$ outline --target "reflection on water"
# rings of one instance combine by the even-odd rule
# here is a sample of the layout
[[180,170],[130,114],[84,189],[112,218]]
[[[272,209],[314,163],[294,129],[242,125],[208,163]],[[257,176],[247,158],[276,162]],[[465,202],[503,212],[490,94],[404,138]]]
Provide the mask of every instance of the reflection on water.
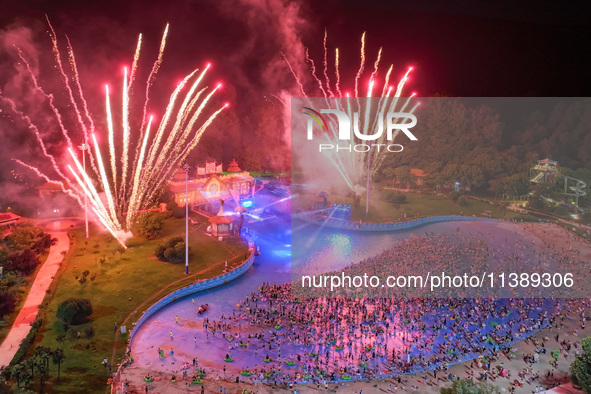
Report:
[[[245,311],[236,311],[237,307],[251,292],[256,292],[262,283],[283,283],[291,281],[291,268],[308,270],[315,272],[338,270],[349,264],[375,255],[414,234],[421,235],[432,232],[450,235],[459,231],[465,234],[476,234],[492,242],[505,245],[505,250],[524,256],[528,252],[517,249],[520,239],[531,237],[526,233],[518,232],[510,223],[480,222],[453,222],[432,224],[410,230],[390,233],[371,233],[339,231],[290,220],[285,217],[253,223],[248,231],[260,249],[260,254],[252,268],[241,277],[223,286],[193,295],[177,301],[155,314],[140,328],[132,343],[133,354],[141,361],[158,369],[172,371],[179,368],[175,360],[189,360],[198,356],[201,365],[219,369],[230,344],[226,338],[216,337],[204,330],[205,319],[219,319],[222,314],[229,319]],[[399,321],[404,318],[401,310],[393,313],[391,334],[381,342],[372,344],[393,349],[404,343],[410,343],[407,353],[396,357],[418,357],[426,351],[412,344],[414,338],[425,334],[416,326],[422,323],[437,325],[436,317],[450,312],[447,305],[416,322]],[[232,365],[227,365],[229,373],[238,373],[240,368],[252,366],[250,361],[262,363],[263,354],[270,353],[273,359],[280,357],[275,347],[257,355],[254,347],[250,349],[241,348],[232,350],[239,356]],[[286,340],[281,350],[285,354],[303,354],[313,350],[320,354],[331,352],[334,361],[334,350],[331,344],[317,341],[309,348]],[[506,306],[509,313],[480,326],[481,335],[487,335],[495,330],[493,324],[503,324],[511,322],[517,317],[517,309],[506,300],[500,300],[498,306]],[[351,338],[341,338],[342,343],[353,344],[359,348],[357,352],[364,352],[363,345],[376,335],[354,330]],[[432,331],[434,344],[443,344],[457,332],[444,326],[440,331]],[[530,317],[534,318],[555,306],[550,300],[545,300],[542,308],[535,308]],[[174,350],[175,357],[158,358],[156,351],[158,347]],[[209,304],[209,310],[203,315],[197,315],[197,307],[202,304]],[[473,343],[474,339],[459,337],[455,340],[459,344]],[[466,327],[472,321],[468,314],[465,321],[456,322]],[[473,354],[471,350],[461,349],[459,355]],[[168,339],[171,328],[174,332],[174,340]],[[519,325],[509,326],[517,331]],[[340,317],[352,315],[338,313]],[[371,361],[368,366],[378,365]]]
[[[221,287],[198,293],[193,296],[178,301],[154,315],[146,325],[155,320],[167,321],[176,315],[187,314],[201,320],[194,312],[194,306],[209,303],[208,316],[214,318],[223,314],[231,314],[234,307],[251,293],[256,291],[263,282],[284,283],[291,281],[291,271],[305,271],[307,275],[341,269],[350,264],[378,254],[384,250],[393,247],[401,240],[409,237],[414,234],[421,235],[431,232],[452,235],[459,229],[466,234],[477,233],[502,242],[509,236],[513,241],[517,238],[509,224],[490,222],[452,222],[431,224],[409,230],[386,233],[374,233],[343,231],[330,228],[323,228],[283,216],[251,224],[248,232],[261,251],[252,268],[241,277]],[[519,236],[528,237],[527,233]]]

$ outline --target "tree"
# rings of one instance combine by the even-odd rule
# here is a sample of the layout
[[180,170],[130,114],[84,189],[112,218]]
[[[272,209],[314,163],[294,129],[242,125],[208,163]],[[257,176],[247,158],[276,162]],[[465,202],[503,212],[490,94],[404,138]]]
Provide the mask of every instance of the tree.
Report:
[[169,262],[175,263],[179,263],[184,261],[185,257],[185,243],[182,237],[173,237],[163,244],[158,245],[155,250],[155,254],[158,259]]
[[140,215],[137,223],[138,233],[148,239],[153,239],[159,236],[162,230],[164,223],[164,219],[159,213],[155,212],[145,212]]
[[476,383],[470,379],[459,379],[454,381],[451,388],[441,388],[441,394],[500,394],[501,392],[498,388],[487,382],[482,382]]
[[58,383],[60,379],[60,374],[61,364],[65,358],[65,354],[63,349],[59,348],[55,350],[54,350],[52,354],[53,362],[55,364],[57,364],[58,368]]
[[6,292],[1,292],[0,295],[0,318],[4,317],[3,316],[11,314],[14,310],[17,302],[16,298],[13,294]]
[[388,201],[396,205],[402,204],[406,203],[407,199],[406,195],[401,193],[389,193],[387,197],[386,196],[387,201]]
[[18,225],[14,231],[9,235],[5,239],[8,248],[17,251],[24,251],[29,249],[38,254],[42,253],[57,242],[57,238],[52,238],[50,234],[46,233],[42,227],[36,226],[28,223],[24,223]]
[[591,393],[591,337],[587,337],[581,340],[582,354],[576,357],[574,362],[571,364],[570,369],[572,376],[572,380],[574,385],[585,392]]
[[74,325],[79,324],[84,322],[88,316],[92,315],[93,309],[90,300],[86,299],[69,298],[58,305],[56,316],[64,322],[70,324]]
[[35,356],[37,356],[40,360],[44,362],[46,366],[48,371],[49,371],[49,361],[50,357],[52,354],[52,350],[50,347],[44,346],[37,346],[35,350]]
[[173,200],[170,200],[166,205],[166,209],[169,211],[171,211],[179,206],[177,202]]
[[186,214],[186,208],[177,206],[178,207],[173,208],[172,211],[172,216],[176,218],[184,218]]
[[12,366],[9,372],[10,373],[10,377],[15,379],[17,383],[17,388],[20,388],[21,381],[23,376],[23,371],[25,370],[25,366],[21,363],[17,363]]
[[35,364],[35,368],[38,373],[38,374],[40,381],[40,392],[43,393],[43,390],[45,382],[48,376],[49,376],[49,372],[46,364],[44,360],[38,360],[40,361]]
[[4,268],[9,271],[17,271],[23,275],[27,276],[33,273],[39,264],[41,263],[36,254],[33,250],[29,249],[25,249],[24,251],[20,251],[16,252],[10,254],[5,263]]

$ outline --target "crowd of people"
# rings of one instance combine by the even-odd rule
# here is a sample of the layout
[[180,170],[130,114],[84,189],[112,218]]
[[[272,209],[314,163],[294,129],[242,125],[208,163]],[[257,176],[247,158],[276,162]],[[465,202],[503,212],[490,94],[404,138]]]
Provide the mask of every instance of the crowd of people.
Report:
[[[560,298],[577,298],[588,294],[582,286],[583,282],[574,282],[574,287],[554,286],[558,281],[547,283],[533,283],[517,281],[518,286],[509,286],[509,273],[534,273],[563,274],[570,273],[575,277],[585,278],[589,273],[576,251],[563,248],[557,251],[551,244],[545,244],[525,233],[510,232],[493,233],[467,232],[458,227],[455,233],[450,235],[427,233],[423,236],[414,235],[401,241],[395,246],[376,255],[346,267],[341,271],[327,272],[310,281],[298,280],[293,289],[295,295],[302,298],[321,297],[357,298],[440,297],[498,298],[517,297],[535,298],[553,296]],[[450,278],[457,276],[475,277],[484,283],[471,282],[472,286],[456,286],[442,280],[438,282],[433,281],[433,276],[444,273]],[[379,278],[379,285],[359,285],[362,281],[342,280],[337,287],[332,287],[330,277],[349,278],[372,276]],[[301,278],[309,274],[301,269],[296,266],[294,270],[294,278]],[[388,278],[413,278],[419,276],[425,281],[408,280],[387,282]],[[323,284],[321,277],[330,278]],[[437,283],[436,288],[431,287],[432,283]],[[504,274],[503,282],[499,279]]]
[[[294,298],[291,284],[265,284],[236,307],[233,313],[216,320],[207,319],[203,324],[212,336],[228,342],[230,357],[252,360],[246,368],[251,381],[281,382],[339,380],[392,376],[427,370],[445,371],[450,365],[480,356],[487,364],[496,360],[500,351],[510,357],[510,345],[555,322],[556,317],[566,301],[537,298],[418,298],[381,298],[369,289],[363,289],[369,294],[355,294],[360,298]],[[494,240],[495,234],[463,233],[460,228],[451,236],[428,233],[423,236],[412,236],[380,254],[347,268],[351,276],[363,272],[371,272],[379,275],[391,272],[393,264],[403,272],[416,273],[419,266],[431,269],[467,269],[469,275],[483,269],[494,271],[509,268],[522,271],[531,265],[559,268],[576,264],[576,253],[556,252],[551,245],[537,244],[522,237]]]
[[[562,381],[560,377],[542,376],[531,367],[540,361],[540,355],[546,355],[549,338],[539,341],[527,338],[544,328],[559,328],[564,327],[566,311],[581,320],[581,329],[585,329],[585,311],[591,308],[591,299],[571,299],[551,297],[540,298],[517,296],[509,297],[467,298],[459,294],[455,297],[429,298],[419,294],[409,297],[383,298],[372,289],[366,289],[346,298],[296,298],[293,290],[299,283],[264,283],[228,313],[215,318],[205,315],[200,321],[202,332],[192,335],[196,346],[200,346],[198,338],[206,338],[207,349],[218,349],[204,356],[208,376],[214,379],[223,378],[250,383],[263,383],[293,387],[299,383],[311,383],[326,387],[327,383],[381,377],[393,377],[400,387],[406,389],[405,374],[424,373],[427,385],[460,378],[450,371],[453,365],[472,359],[466,376],[480,380],[508,378],[513,386],[534,385],[534,391]],[[454,234],[446,235],[427,233],[423,236],[412,236],[378,255],[348,267],[346,272],[351,275],[364,272],[380,275],[390,274],[394,265],[400,273],[416,273],[421,267],[436,270],[466,269],[469,275],[485,269],[493,273],[503,269],[523,271],[532,266],[566,270],[577,266],[584,267],[576,249],[567,247],[559,250],[521,233],[515,237],[499,238],[499,233],[464,232],[458,227]],[[557,337],[552,342],[552,352],[560,352],[551,367],[558,368],[559,358],[579,351],[575,341]],[[535,342],[535,352],[517,355],[513,344],[523,340]],[[525,367],[520,370],[504,370],[503,362],[516,357],[524,359]],[[200,368],[200,374],[205,375],[205,368]]]

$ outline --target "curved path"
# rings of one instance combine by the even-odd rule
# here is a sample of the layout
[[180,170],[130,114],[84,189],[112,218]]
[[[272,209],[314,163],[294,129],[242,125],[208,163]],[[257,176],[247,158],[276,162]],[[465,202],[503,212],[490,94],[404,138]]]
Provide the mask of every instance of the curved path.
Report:
[[57,240],[56,244],[50,247],[48,257],[37,274],[25,301],[25,302],[7,336],[0,346],[0,367],[8,365],[18,349],[21,342],[28,334],[31,328],[31,324],[36,318],[38,314],[39,308],[54,277],[57,272],[66,252],[69,250],[69,239],[67,232],[70,226],[71,222],[55,221],[46,226],[46,230]]

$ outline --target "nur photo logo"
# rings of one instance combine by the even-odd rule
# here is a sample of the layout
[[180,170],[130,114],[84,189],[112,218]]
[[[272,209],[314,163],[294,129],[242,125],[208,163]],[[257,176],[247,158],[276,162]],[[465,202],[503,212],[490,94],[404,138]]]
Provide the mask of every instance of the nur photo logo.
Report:
[[[307,121],[307,140],[314,140],[314,124],[316,123],[320,131],[328,134],[333,133],[335,137],[330,143],[319,143],[318,152],[328,151],[367,152],[371,150],[394,152],[401,152],[404,146],[392,143],[398,131],[402,132],[412,141],[418,141],[416,137],[409,129],[417,125],[417,119],[414,114],[407,112],[390,112],[377,114],[377,124],[372,129],[372,134],[368,130],[368,125],[359,126],[359,112],[352,112],[352,120],[347,112],[337,109],[322,109],[318,111],[309,107],[302,107],[302,112],[310,117]],[[334,115],[328,118],[322,114]],[[334,143],[336,138],[340,143]],[[341,145],[340,141],[346,142]],[[383,137],[385,131],[385,142]],[[352,143],[358,141],[362,143]]]

